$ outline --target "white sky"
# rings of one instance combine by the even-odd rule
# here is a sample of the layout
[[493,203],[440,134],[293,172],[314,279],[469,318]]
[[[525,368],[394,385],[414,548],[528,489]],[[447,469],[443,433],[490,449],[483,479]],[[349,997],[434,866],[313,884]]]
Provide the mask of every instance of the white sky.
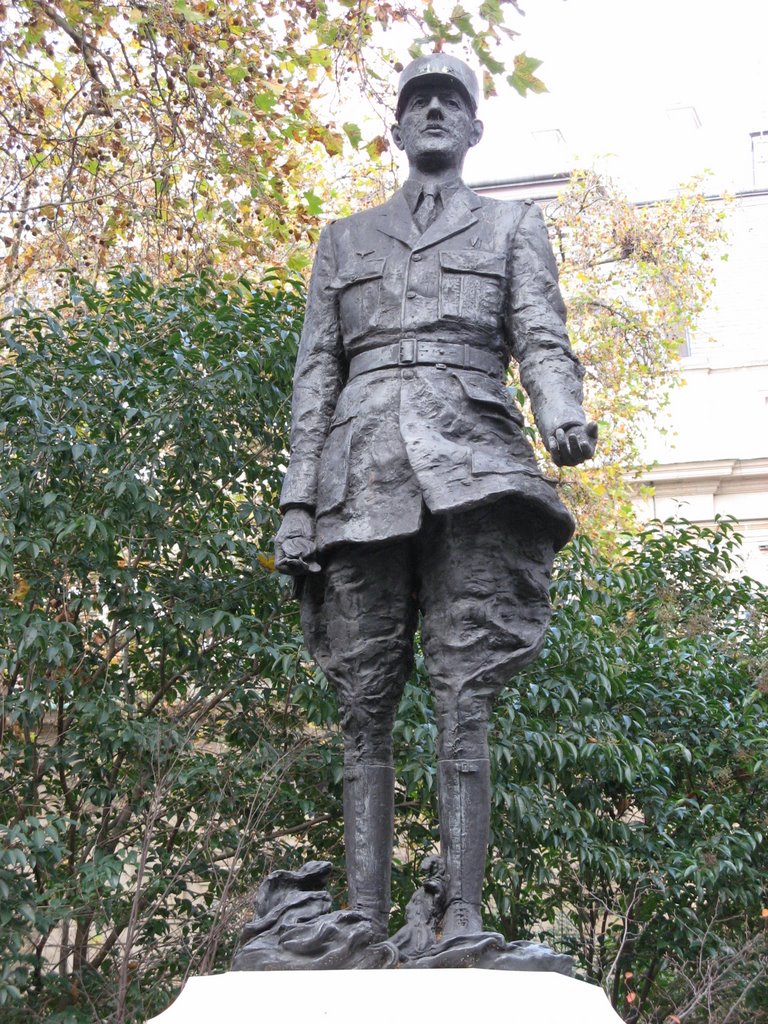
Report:
[[[711,171],[706,187],[711,193],[753,188],[750,132],[768,130],[768,5],[760,0],[520,0],[527,16],[517,17],[511,7],[507,22],[522,33],[511,43],[512,53],[522,50],[544,62],[538,72],[550,93],[521,98],[510,88],[500,85],[500,96],[482,104],[480,114],[486,125],[486,137],[467,159],[464,178],[470,183],[566,170],[574,166],[599,166],[637,199],[661,198],[696,173]],[[551,144],[551,134],[537,141],[532,132],[560,131],[565,141],[561,146]],[[696,127],[690,112],[668,115],[668,109],[694,107],[701,127]],[[463,0],[465,8],[473,10],[478,0]]]

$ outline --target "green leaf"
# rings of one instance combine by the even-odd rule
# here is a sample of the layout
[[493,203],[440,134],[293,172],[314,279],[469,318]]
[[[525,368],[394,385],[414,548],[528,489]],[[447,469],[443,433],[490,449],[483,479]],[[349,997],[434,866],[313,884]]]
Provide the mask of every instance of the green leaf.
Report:
[[241,65],[231,65],[225,69],[226,74],[233,83],[238,84],[242,82],[246,78],[248,73],[247,68]]
[[504,18],[504,14],[502,10],[500,0],[483,0],[480,6],[479,11],[480,16],[486,19],[490,24],[497,25],[502,25]]
[[322,214],[323,207],[321,199],[310,190],[304,193],[304,197],[307,203],[309,213],[313,216],[318,216]]
[[267,113],[271,111],[278,101],[276,94],[270,91],[259,93],[253,96],[253,104],[260,110]]
[[507,81],[523,98],[528,91],[540,94],[548,91],[544,83],[533,74],[541,65],[541,61],[534,58],[529,58],[524,52],[515,57],[513,74],[507,76]]
[[347,136],[348,139],[355,149],[359,148],[362,140],[361,131],[358,125],[350,122],[348,122],[343,125],[343,130]]
[[450,16],[451,20],[457,27],[461,33],[469,37],[474,37],[476,33],[472,23],[470,14],[460,5],[456,5],[453,9]]
[[174,9],[176,13],[182,15],[185,20],[192,24],[200,24],[204,23],[206,19],[204,14],[195,10],[187,0],[174,0]]

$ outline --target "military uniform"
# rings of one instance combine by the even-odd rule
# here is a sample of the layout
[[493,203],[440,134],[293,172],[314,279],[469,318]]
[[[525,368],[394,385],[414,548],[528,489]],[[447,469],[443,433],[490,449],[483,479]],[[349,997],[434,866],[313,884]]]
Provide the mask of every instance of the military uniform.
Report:
[[[517,539],[524,539],[534,561],[548,574],[554,551],[568,540],[574,526],[551,481],[541,476],[523,429],[523,417],[502,381],[510,357],[516,358],[543,437],[565,423],[585,422],[581,404],[581,368],[570,350],[554,260],[541,213],[533,203],[482,200],[458,181],[444,196],[442,214],[421,234],[411,212],[419,196],[408,193],[410,183],[383,206],[336,222],[323,231],[315,262],[294,383],[291,457],[280,500],[284,508],[299,504],[316,510],[317,548],[329,574],[339,559],[367,557],[359,546],[418,547],[420,534],[431,539],[429,563],[441,558],[432,538],[441,533],[443,554],[462,564],[470,591],[470,550],[480,526],[498,533],[499,550],[491,554],[481,615],[469,613],[473,635],[480,635],[484,617],[493,641],[485,652],[485,675],[498,661],[497,686],[538,652],[549,614],[539,616],[540,635],[519,636],[515,628],[523,609],[503,606],[493,631],[488,605],[514,599],[515,579],[526,603],[540,587],[532,569],[510,576],[499,554]],[[409,595],[419,588],[422,596],[402,615],[398,636],[406,653],[393,675],[408,674],[416,606],[425,613],[426,636],[437,634],[432,661],[441,660],[439,674],[458,680],[470,670],[462,654],[450,657],[451,604],[462,597],[450,587],[444,602],[437,602],[438,583],[416,586],[432,569],[413,569],[405,586]],[[304,609],[310,648],[338,687],[345,691],[364,685],[335,663],[351,656],[328,639],[326,623],[318,619],[327,588],[310,587]],[[369,643],[377,618],[369,606],[359,622],[360,644]],[[363,587],[376,592],[383,578],[380,572],[366,575]],[[378,660],[371,670],[380,683],[383,664]],[[381,651],[385,662],[395,659],[395,648]],[[463,513],[459,532],[447,524]],[[396,602],[391,582],[383,601]],[[471,512],[493,505],[492,516]],[[339,607],[333,615],[349,616],[352,610]],[[395,701],[400,691],[393,682],[389,691]]]
[[583,422],[581,368],[572,353],[565,329],[565,309],[557,284],[557,270],[542,216],[537,206],[527,202],[502,202],[480,198],[459,182],[446,199],[442,213],[422,235],[416,227],[404,189],[380,207],[330,224],[322,234],[315,261],[294,382],[291,458],[281,495],[281,506],[303,505],[316,509],[318,551],[340,544],[384,541],[417,533],[426,508],[434,513],[454,512],[513,495],[549,528],[558,547],[568,539],[574,527],[551,482],[541,477],[522,429],[523,418],[502,381],[511,356],[516,359],[540,432],[546,440],[558,425]]
[[[442,851],[449,879],[445,934],[481,930],[480,903],[490,810],[487,726],[493,700],[512,675],[540,652],[550,615],[548,588],[554,553],[572,536],[573,522],[551,482],[538,471],[521,413],[503,382],[510,359],[516,360],[540,432],[547,442],[557,429],[583,426],[581,368],[570,349],[554,259],[542,215],[531,202],[501,202],[478,197],[457,178],[440,182],[439,198],[432,195],[436,183],[415,177],[382,206],[332,223],[322,231],[313,270],[294,380],[291,455],[281,495],[281,508],[312,510],[316,523],[315,550],[323,571],[303,577],[301,607],[305,641],[337,691],[345,748],[344,819],[350,902],[386,931],[393,822],[392,726],[402,689],[413,663],[413,638],[418,618],[438,723],[438,790]],[[406,115],[409,132],[420,123],[427,147],[450,149],[442,124],[449,121],[460,148],[475,130],[447,88],[463,93],[474,115],[478,85],[470,69],[455,59],[436,55],[414,61],[401,75],[400,99],[423,78],[431,113]],[[431,224],[419,214],[436,206]]]

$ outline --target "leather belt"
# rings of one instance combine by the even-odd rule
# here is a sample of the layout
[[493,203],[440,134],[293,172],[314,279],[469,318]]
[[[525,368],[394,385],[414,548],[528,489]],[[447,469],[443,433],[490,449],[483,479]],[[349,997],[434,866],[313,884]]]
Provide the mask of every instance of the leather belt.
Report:
[[432,365],[440,368],[453,367],[480,371],[500,378],[503,370],[502,358],[500,354],[475,347],[469,344],[411,339],[363,351],[352,357],[349,364],[349,380],[361,374],[392,367],[406,367],[418,365]]

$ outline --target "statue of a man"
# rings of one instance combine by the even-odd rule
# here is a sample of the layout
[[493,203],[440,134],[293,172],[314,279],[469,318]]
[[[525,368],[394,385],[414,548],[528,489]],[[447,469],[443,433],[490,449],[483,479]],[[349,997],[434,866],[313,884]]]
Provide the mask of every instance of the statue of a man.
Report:
[[540,652],[550,616],[549,582],[554,553],[572,537],[573,523],[552,482],[541,475],[523,429],[523,417],[503,382],[510,359],[515,358],[541,434],[556,465],[579,463],[593,456],[598,430],[582,412],[582,369],[570,349],[555,262],[542,215],[532,202],[480,199],[460,180],[465,154],[482,138],[477,77],[461,60],[437,54],[412,61],[401,74],[393,141],[408,157],[409,178],[387,203],[327,225],[319,241],[294,379],[291,455],[281,497],[284,519],[276,539],[276,567],[302,576],[302,620],[307,646],[336,690],[344,739],[344,828],[350,905],[370,916],[379,935],[385,935],[389,911],[394,799],[392,728],[404,683],[412,670],[414,633],[418,622],[438,722],[438,790],[441,848],[446,867],[447,905],[442,924],[443,937],[482,931],[480,904],[491,812],[487,730],[492,703],[502,687]]

